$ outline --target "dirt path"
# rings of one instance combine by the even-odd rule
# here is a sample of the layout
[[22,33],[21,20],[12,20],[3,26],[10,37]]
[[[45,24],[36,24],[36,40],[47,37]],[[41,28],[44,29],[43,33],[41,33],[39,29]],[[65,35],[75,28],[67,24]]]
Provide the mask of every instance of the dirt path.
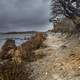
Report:
[[[33,71],[33,74],[29,77],[32,78],[34,80],[80,80],[80,72],[79,74],[80,70],[80,66],[79,65],[80,61],[79,59],[80,57],[78,53],[79,53],[79,49],[80,47],[78,46],[77,46],[74,48],[69,46],[74,43],[74,42],[70,44],[71,43],[67,44],[69,47],[60,47],[65,44],[65,40],[63,36],[62,38],[60,34],[54,34],[56,35],[49,34],[45,42],[43,43],[47,45],[47,48],[41,49],[35,51],[36,55],[40,55],[38,57],[40,58],[36,61],[31,63],[31,66],[33,67],[31,67]],[[75,54],[76,52],[76,56]]]

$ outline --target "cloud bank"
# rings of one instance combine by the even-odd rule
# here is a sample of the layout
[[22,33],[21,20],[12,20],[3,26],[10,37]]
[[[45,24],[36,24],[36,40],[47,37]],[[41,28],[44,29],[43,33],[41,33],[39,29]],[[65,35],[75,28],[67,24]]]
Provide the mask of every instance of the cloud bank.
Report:
[[49,0],[0,0],[0,31],[21,31],[36,30],[43,30],[43,29],[45,30],[49,27],[47,27],[49,24],[48,20],[49,18]]

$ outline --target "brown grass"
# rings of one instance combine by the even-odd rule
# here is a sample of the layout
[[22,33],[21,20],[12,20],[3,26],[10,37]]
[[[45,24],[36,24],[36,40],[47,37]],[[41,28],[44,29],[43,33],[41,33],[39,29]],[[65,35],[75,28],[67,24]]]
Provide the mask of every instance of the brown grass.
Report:
[[[0,61],[1,66],[0,64],[0,80],[31,80],[33,79],[29,79],[30,74],[31,76],[31,70],[29,65],[29,67],[25,66],[28,64],[24,64],[24,62],[28,62],[36,60],[36,56],[34,52],[34,50],[38,49],[38,47],[39,49],[45,39],[44,33],[39,32],[41,33],[36,33],[36,35],[30,39],[31,40],[24,43],[20,46],[16,47],[15,42],[14,40],[7,40],[4,45],[3,44],[2,50],[0,54],[0,58],[2,59],[2,64]],[[37,55],[38,58],[43,58],[41,57],[45,55],[39,55],[39,56]],[[3,62],[6,60],[7,60],[7,62]]]
[[10,59],[15,62],[20,63],[25,59],[27,59],[27,61],[30,61],[31,60],[32,62],[35,57],[34,50],[35,50],[41,47],[44,40],[46,39],[44,33],[40,32],[38,32],[34,35],[36,36],[34,36],[28,41],[24,43],[20,46],[16,47],[15,42],[14,40],[8,39],[2,47],[2,50],[0,54],[1,59],[4,59],[2,60],[6,59]]
[[31,38],[31,40],[22,44],[22,49],[25,56],[23,57],[27,59],[32,59],[31,62],[35,57],[35,55],[33,51],[41,47],[42,44],[45,39],[44,33],[38,32],[38,34],[37,32],[35,36]]
[[15,50],[16,49],[15,40],[8,39],[4,44],[2,47],[2,49],[0,53],[0,58],[3,59],[8,59],[12,57],[11,53],[10,55],[10,50]]
[[56,24],[55,22],[54,29],[51,30],[56,33],[56,32],[67,33],[72,34],[73,33],[75,28],[75,24],[69,19],[68,18],[64,18],[62,21],[58,21]]
[[[28,78],[30,74],[26,71],[27,66],[26,69],[24,65],[25,64],[16,64],[12,62],[8,62],[8,63],[1,65],[0,66],[0,79],[3,80],[31,80]],[[29,68],[29,70],[30,70],[30,69]]]

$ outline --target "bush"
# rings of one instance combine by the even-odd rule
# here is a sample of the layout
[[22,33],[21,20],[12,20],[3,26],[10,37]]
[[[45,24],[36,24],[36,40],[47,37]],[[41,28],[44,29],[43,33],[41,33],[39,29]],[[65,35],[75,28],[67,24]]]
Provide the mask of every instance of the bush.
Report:
[[32,40],[32,44],[34,45],[33,49],[34,47],[34,50],[40,48],[40,47],[45,39],[45,37],[43,33],[37,33],[33,39]]
[[30,41],[28,41],[22,44],[21,46],[22,46],[23,53],[25,56],[23,57],[29,60],[30,58],[32,62],[33,59],[34,61],[35,55],[33,51],[39,48],[40,48],[40,47],[45,39],[46,39],[44,35],[44,33],[38,32],[39,33],[35,33],[37,34],[31,38]]
[[4,45],[2,47],[2,51],[0,53],[0,58],[3,59],[8,59],[12,57],[12,56],[9,51],[12,50],[14,51],[16,49],[15,40],[9,39],[4,43]]
[[2,47],[2,50],[7,50],[7,51],[16,47],[15,42],[15,40],[9,39],[8,38]]
[[[45,39],[45,37],[43,33],[36,33],[36,35],[30,39],[31,40],[24,43],[20,46],[16,47],[15,42],[15,41],[10,39],[6,41],[4,45],[2,46],[2,50],[0,54],[0,59],[1,57],[2,62],[0,62],[0,79],[3,80],[30,80],[29,76],[31,75],[31,69],[29,65],[28,67],[26,63],[26,66],[25,63],[22,62],[25,62],[25,58],[27,62],[33,61],[36,60],[35,53],[33,51],[39,48],[40,48],[40,47]],[[41,59],[43,55],[40,55],[40,57]]]
[[75,24],[69,19],[68,18],[64,18],[62,21],[58,21],[54,26],[54,29],[51,31],[56,32],[67,33],[72,34],[73,33],[75,28]]

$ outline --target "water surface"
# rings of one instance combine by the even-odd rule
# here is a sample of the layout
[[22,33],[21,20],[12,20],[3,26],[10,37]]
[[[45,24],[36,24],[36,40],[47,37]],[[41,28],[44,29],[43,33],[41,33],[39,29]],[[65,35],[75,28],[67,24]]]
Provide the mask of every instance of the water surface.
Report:
[[25,33],[23,34],[0,34],[0,47],[4,44],[7,39],[11,39],[15,40],[17,46],[28,40],[28,37],[29,39],[32,35],[33,37],[33,34]]

